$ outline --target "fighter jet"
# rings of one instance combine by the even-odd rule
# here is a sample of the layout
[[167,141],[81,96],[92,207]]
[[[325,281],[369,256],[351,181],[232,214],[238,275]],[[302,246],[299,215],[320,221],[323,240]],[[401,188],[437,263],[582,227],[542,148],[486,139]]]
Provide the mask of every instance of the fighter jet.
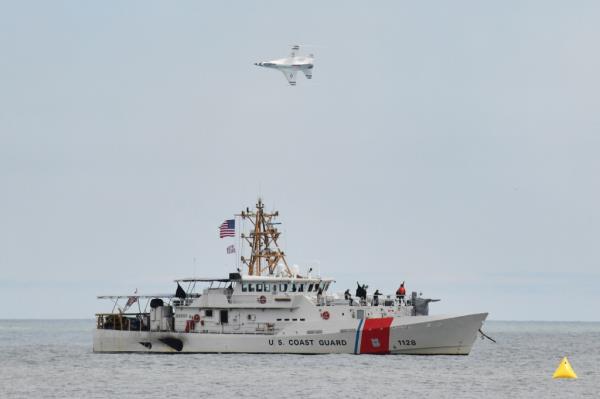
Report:
[[290,57],[264,62],[258,62],[253,65],[280,70],[284,75],[291,86],[296,86],[296,76],[298,71],[302,71],[308,80],[312,78],[312,70],[314,66],[314,55],[310,54],[307,56],[296,55],[301,47],[297,45],[293,45],[291,51]]

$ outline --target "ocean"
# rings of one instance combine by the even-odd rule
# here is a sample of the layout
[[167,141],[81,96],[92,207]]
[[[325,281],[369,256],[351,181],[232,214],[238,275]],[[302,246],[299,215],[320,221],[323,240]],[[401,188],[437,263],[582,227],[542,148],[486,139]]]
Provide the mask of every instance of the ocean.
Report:
[[[498,342],[477,339],[470,356],[295,355],[205,354],[173,355],[122,354],[92,354],[93,320],[0,320],[0,398],[262,398],[478,398],[600,398],[600,323],[552,322],[486,322],[483,330]],[[575,380],[552,380],[552,375],[563,356],[567,356],[579,378]]]

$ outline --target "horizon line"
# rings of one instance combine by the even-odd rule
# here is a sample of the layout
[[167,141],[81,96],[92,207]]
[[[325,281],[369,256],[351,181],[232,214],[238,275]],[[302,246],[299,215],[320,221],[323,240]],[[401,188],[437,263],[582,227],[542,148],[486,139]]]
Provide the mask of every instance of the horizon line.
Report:
[[[501,322],[524,323],[528,322],[551,323],[600,323],[600,320],[509,320],[493,319],[489,319],[484,322]],[[0,317],[0,321],[85,321],[94,321],[96,317],[88,318],[69,318],[71,317],[61,318],[4,318]]]

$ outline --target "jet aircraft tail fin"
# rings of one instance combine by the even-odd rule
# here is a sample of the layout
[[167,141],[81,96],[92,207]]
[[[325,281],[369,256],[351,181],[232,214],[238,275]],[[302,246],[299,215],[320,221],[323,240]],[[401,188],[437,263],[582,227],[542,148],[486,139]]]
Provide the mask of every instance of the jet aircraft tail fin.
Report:
[[291,48],[291,52],[290,56],[291,58],[295,57],[297,52],[299,51],[300,47],[299,45],[293,45]]

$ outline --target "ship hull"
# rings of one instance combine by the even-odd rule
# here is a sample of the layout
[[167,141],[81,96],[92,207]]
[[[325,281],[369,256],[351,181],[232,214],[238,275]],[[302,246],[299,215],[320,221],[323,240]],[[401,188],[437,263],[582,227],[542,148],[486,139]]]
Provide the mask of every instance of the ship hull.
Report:
[[103,353],[128,352],[143,353],[266,353],[321,354],[336,353],[359,354],[468,355],[487,314],[480,313],[460,316],[428,316],[390,317],[338,322],[326,321],[296,325],[290,325],[275,333],[267,334],[223,333],[203,333],[128,331],[101,329],[95,330],[93,347],[94,352]]

